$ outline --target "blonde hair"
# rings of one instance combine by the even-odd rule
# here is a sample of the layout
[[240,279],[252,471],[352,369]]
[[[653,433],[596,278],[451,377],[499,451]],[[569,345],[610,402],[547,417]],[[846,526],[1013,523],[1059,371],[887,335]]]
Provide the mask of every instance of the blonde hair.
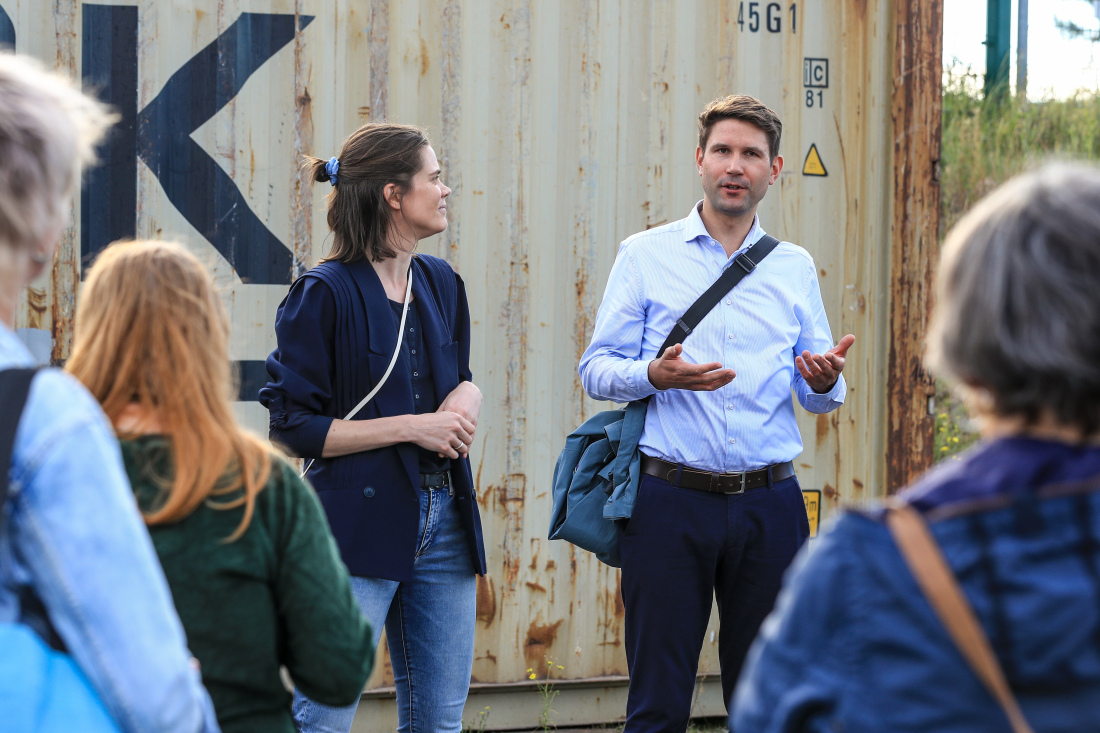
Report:
[[82,92],[67,78],[45,71],[35,60],[0,51],[0,244],[15,247],[34,246],[62,225],[68,215],[70,202],[77,189],[82,168],[95,161],[95,146],[118,117],[97,101]]
[[[256,498],[270,475],[273,451],[268,444],[243,430],[234,420],[230,404],[236,391],[228,354],[229,320],[209,273],[194,255],[178,244],[158,241],[117,242],[108,247],[91,267],[78,304],[75,321],[74,348],[66,367],[99,401],[114,425],[127,406],[137,404],[144,414],[155,415],[172,448],[172,476],[158,477],[164,494],[144,520],[151,525],[175,522],[187,517],[204,501],[216,509],[244,508],[243,520],[226,542],[240,538],[250,523]],[[210,500],[242,489],[243,497],[217,502]]]

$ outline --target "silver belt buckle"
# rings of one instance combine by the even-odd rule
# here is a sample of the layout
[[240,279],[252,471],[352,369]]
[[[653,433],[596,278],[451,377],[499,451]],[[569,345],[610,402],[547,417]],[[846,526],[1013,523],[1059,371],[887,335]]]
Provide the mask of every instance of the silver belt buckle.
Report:
[[740,480],[740,489],[730,493],[737,495],[744,494],[746,490],[747,480],[747,472],[741,472],[735,475],[739,476]]

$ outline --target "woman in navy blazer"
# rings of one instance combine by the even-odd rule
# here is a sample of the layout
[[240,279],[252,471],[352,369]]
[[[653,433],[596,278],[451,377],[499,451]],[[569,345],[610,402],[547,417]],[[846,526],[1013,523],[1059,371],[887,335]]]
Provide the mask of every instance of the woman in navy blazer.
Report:
[[[266,361],[271,380],[259,395],[270,414],[270,438],[296,455],[315,460],[307,473],[323,504],[361,608],[375,629],[376,644],[385,624],[398,696],[400,731],[459,731],[472,668],[477,574],[486,572],[481,527],[468,458],[482,399],[469,370],[470,318],[463,281],[442,258],[413,254],[418,240],[446,229],[446,199],[451,191],[442,183],[435,155],[423,130],[403,125],[367,124],[347,139],[338,159],[309,159],[316,180],[333,184],[327,204],[334,245],[324,260],[297,280],[279,308],[276,320],[277,348]],[[356,707],[330,708],[296,696],[294,715],[301,731],[349,731]],[[342,420],[384,377],[396,350],[396,364],[376,396],[351,420]],[[411,303],[404,303],[411,278]]]

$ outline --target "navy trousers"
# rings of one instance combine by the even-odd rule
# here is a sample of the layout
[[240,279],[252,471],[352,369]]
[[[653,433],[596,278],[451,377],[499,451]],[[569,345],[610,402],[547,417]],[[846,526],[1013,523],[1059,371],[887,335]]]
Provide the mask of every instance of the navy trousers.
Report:
[[747,651],[765,617],[772,610],[784,572],[809,533],[807,514],[796,476],[736,496],[676,487],[666,480],[642,474],[636,506],[621,539],[622,591],[625,608],[625,639],[630,678],[625,733],[686,731],[697,669],[713,599],[716,595],[720,616],[719,651],[724,699],[728,705]]

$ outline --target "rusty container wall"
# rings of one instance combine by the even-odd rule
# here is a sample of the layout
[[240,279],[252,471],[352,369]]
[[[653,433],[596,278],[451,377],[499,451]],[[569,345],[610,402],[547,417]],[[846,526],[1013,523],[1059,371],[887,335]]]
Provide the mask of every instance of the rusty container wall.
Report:
[[[274,348],[274,311],[293,279],[328,247],[323,185],[313,186],[297,165],[302,154],[335,155],[343,138],[364,120],[391,120],[428,128],[452,192],[449,230],[420,246],[451,261],[467,282],[473,321],[473,371],[486,397],[472,456],[491,572],[478,580],[476,660],[467,720],[490,705],[489,728],[533,726],[541,706],[528,669],[543,677],[550,659],[562,693],[554,720],[559,725],[612,721],[623,714],[626,669],[618,572],[568,544],[546,541],[553,464],[567,432],[605,406],[584,396],[576,373],[619,242],[634,232],[682,218],[702,195],[694,162],[697,113],[712,98],[736,91],[758,96],[782,117],[784,169],[759,210],[765,230],[805,247],[814,257],[834,337],[857,335],[848,365],[848,404],[828,416],[812,416],[796,407],[806,451],[796,460],[803,488],[822,491],[824,512],[885,493],[927,461],[926,433],[929,425],[919,358],[936,217],[940,0],[786,0],[782,3],[705,0],[160,0],[100,2],[0,0],[0,39],[90,82],[119,107],[124,119],[91,183],[111,196],[84,194],[50,277],[30,291],[16,324],[41,358],[61,362],[68,356],[80,264],[115,236],[178,237],[207,259],[222,287],[233,318],[232,358],[239,362],[243,385],[236,413],[253,429],[266,433],[266,413],[253,399],[265,380],[262,360]],[[392,729],[395,716],[389,656],[383,655],[361,704],[356,730]],[[722,714],[714,617],[705,639],[696,714]]]

